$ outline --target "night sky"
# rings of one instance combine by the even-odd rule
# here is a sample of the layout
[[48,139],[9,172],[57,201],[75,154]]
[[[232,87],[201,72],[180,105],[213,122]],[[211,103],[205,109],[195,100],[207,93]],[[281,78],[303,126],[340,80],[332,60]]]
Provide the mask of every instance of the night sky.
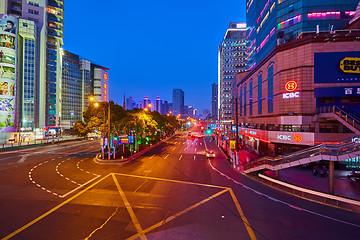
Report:
[[102,1],[94,0],[81,1],[67,0],[64,6],[64,49],[79,55],[97,64],[110,68],[110,99],[122,105],[124,92],[126,97],[133,96],[135,101],[141,100],[143,96],[149,96],[153,101],[157,95],[164,100],[172,101],[172,88],[182,88],[185,93],[185,105],[191,105],[198,108],[200,114],[205,107],[210,110],[211,94],[211,84],[217,82],[217,58],[218,48],[231,21],[238,22],[246,20],[245,9],[245,0],[189,0],[175,1],[167,0],[141,1],[111,0]]

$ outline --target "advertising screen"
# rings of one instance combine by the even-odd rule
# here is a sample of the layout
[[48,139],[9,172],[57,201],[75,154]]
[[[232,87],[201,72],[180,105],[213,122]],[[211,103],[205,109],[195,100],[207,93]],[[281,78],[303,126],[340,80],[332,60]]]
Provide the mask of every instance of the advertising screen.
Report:
[[314,82],[317,83],[360,83],[360,53],[358,50],[353,52],[337,52],[319,53],[315,53],[314,58]]
[[17,18],[7,15],[0,15],[0,132],[12,132],[16,131],[16,121],[15,117],[16,109],[16,54],[17,32]]

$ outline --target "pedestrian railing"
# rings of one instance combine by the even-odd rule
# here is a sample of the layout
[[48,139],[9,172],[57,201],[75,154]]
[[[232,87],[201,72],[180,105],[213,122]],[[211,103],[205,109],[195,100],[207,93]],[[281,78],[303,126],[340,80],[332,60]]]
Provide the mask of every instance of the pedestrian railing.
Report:
[[53,138],[41,139],[33,140],[29,141],[17,142],[8,141],[3,143],[0,143],[0,149],[10,148],[26,146],[42,144],[53,143],[57,143],[63,141],[74,140],[78,140],[83,139],[82,137],[72,136],[64,136],[62,137]]
[[273,158],[269,157],[264,157],[254,161],[245,164],[244,168],[244,172],[247,173],[253,172],[265,169],[273,170],[277,170],[322,160],[335,161],[342,161],[348,158],[356,157],[360,155],[360,136],[358,139],[357,137],[345,141],[338,144],[321,144],[314,147],[310,148],[284,156],[280,157]]

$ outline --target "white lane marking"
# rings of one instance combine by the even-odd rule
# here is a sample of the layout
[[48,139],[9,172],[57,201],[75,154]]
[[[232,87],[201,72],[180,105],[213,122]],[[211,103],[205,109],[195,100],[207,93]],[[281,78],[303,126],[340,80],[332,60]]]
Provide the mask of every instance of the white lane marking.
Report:
[[66,161],[72,159],[70,158],[67,159],[62,161],[63,162],[58,163],[55,169],[56,169],[57,174],[61,176],[61,177],[66,179],[66,180],[71,182],[75,184],[80,186],[81,184],[77,182],[70,179],[71,178],[66,177],[61,173],[60,173],[59,169],[60,165],[64,163]]
[[179,158],[180,161],[183,156],[182,154]]
[[196,157],[194,154],[194,159],[195,161]]
[[173,149],[173,152],[176,148],[175,146]]
[[299,207],[286,202],[272,197],[263,193],[260,192],[237,181],[223,173],[214,167],[211,163],[210,158],[209,160],[209,164],[212,169],[217,172],[222,176],[223,176],[232,181],[236,184],[241,186],[255,193],[256,194],[266,197],[271,200],[285,205],[299,211],[302,211],[315,215],[328,219],[338,222],[342,223],[356,227],[359,227],[360,229],[360,225],[359,225],[344,221],[334,218],[318,213]]
[[165,159],[170,155],[168,154],[163,158]]
[[152,159],[155,155],[156,154],[152,155],[149,159]]
[[102,176],[99,176],[101,175],[97,176],[96,177],[81,185],[67,193],[58,197],[63,198],[67,196],[76,191],[82,187],[86,185],[100,177]]
[[197,148],[195,148],[195,153],[197,150]]
[[188,148],[184,148],[184,151],[188,150],[186,149]]
[[77,164],[77,167],[79,170],[88,174],[91,174],[95,176],[101,176],[99,175],[94,173],[90,173],[90,172],[85,170],[80,167],[80,163],[84,161],[86,159],[84,159],[80,160]]

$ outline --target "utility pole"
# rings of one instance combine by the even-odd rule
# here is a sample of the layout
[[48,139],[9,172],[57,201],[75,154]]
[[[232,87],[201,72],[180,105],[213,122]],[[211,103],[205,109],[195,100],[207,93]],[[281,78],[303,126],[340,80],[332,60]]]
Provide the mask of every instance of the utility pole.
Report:
[[238,98],[236,93],[235,104],[235,119],[236,133],[235,137],[236,143],[235,149],[236,161],[236,165],[239,165],[239,144],[238,137],[239,139],[238,124],[239,126],[238,121]]
[[110,112],[110,101],[109,99],[108,106],[108,125],[109,123],[108,130],[108,158],[110,161],[111,157],[110,155],[111,151],[111,141],[110,137],[111,137],[110,133],[111,131]]

